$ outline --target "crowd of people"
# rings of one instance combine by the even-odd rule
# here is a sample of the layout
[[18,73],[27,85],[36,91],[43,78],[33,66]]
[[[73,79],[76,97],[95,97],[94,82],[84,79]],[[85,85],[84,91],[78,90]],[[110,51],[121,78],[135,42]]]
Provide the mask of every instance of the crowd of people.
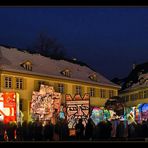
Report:
[[118,140],[122,140],[135,139],[139,138],[144,139],[148,137],[148,120],[144,121],[140,122],[142,123],[133,122],[130,124],[127,123],[127,121],[118,120],[114,120],[108,121],[109,120],[99,122],[96,126],[91,119],[90,117],[85,127],[83,124],[81,119],[78,120],[80,121],[76,124],[75,129],[75,135],[70,136],[69,134],[70,130],[68,127],[68,123],[67,123],[66,119],[60,120],[54,125],[49,121],[44,124],[43,126],[42,122],[37,121],[33,122],[27,122],[25,121],[21,124],[12,122],[5,124],[2,122],[0,122],[0,141],[65,141],[78,140],[86,141],[113,140],[113,139]]

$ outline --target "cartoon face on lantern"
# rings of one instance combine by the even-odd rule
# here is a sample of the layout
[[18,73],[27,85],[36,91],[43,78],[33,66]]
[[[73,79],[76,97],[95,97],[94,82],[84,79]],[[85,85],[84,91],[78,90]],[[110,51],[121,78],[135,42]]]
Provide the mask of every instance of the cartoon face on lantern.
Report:
[[74,128],[76,124],[77,124],[79,119],[82,119],[82,122],[84,125],[85,126],[89,117],[89,102],[88,100],[84,101],[80,100],[82,101],[68,101],[66,102],[67,106],[67,115],[68,127],[70,128]]

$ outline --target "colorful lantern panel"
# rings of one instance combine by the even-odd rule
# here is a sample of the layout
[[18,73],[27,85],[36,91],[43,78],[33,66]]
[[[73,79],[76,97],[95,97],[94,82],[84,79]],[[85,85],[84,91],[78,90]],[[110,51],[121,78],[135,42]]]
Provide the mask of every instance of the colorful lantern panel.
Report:
[[0,93],[0,121],[3,121],[5,123],[11,122],[12,120],[12,122],[17,120],[17,109],[18,111],[16,104],[16,93],[10,92],[3,92],[5,93]]
[[[34,91],[32,96],[31,107],[32,118],[35,120],[44,121],[51,120],[53,118],[57,118],[57,116],[58,116],[60,112],[61,98],[61,94],[56,92],[55,93],[53,87],[45,85],[41,85],[40,90],[41,91],[37,92]],[[53,121],[54,119],[52,121],[54,122],[56,121]]]
[[99,122],[100,122],[104,120],[104,114],[102,109],[96,107],[94,108],[93,109],[90,117],[96,126]]
[[144,104],[139,104],[138,106],[139,112],[141,113],[141,117],[143,121],[144,120],[148,119],[148,104],[146,103]]
[[74,129],[76,124],[77,124],[79,119],[82,119],[82,123],[83,123],[85,127],[86,125],[86,124],[89,118],[89,97],[86,93],[83,98],[80,95],[76,95],[73,99],[70,95],[66,95],[66,106],[68,126],[70,129]]

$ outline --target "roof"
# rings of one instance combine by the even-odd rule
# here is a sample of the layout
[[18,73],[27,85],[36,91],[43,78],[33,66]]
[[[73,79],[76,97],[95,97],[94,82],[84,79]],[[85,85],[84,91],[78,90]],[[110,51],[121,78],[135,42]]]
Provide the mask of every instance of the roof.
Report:
[[[37,75],[54,77],[58,78],[74,80],[88,82],[88,83],[101,85],[110,86],[118,88],[120,88],[120,86],[113,83],[109,80],[100,74],[94,71],[88,67],[86,66],[82,66],[78,64],[76,64],[63,60],[58,60],[52,59],[48,57],[41,56],[40,54],[31,54],[25,51],[19,51],[18,49],[14,48],[9,48],[1,46],[0,47],[0,69],[5,70],[17,72],[20,72],[29,74],[33,74]],[[32,64],[32,71],[28,71],[21,66],[19,65],[26,61],[30,61]],[[71,77],[69,78],[62,75],[61,72],[65,69],[69,69],[71,72]],[[94,72],[97,76],[98,80],[97,82],[90,80],[89,75],[93,74]]]
[[[137,87],[143,87],[148,86],[147,82],[146,81],[148,78],[148,62],[147,62],[145,63],[144,63],[136,65],[136,67],[129,73],[128,77],[125,78],[124,80],[125,80],[122,86],[122,90],[120,91],[126,90],[139,88]],[[143,82],[141,81],[143,78]]]

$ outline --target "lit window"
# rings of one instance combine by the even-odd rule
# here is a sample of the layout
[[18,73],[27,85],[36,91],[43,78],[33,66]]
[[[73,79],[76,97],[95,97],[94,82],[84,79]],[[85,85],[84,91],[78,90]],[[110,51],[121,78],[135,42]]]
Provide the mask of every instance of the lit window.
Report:
[[100,89],[100,96],[101,98],[105,98],[106,96],[106,90],[104,89]]
[[81,95],[82,91],[82,90],[81,86],[76,86],[76,94],[77,94]]
[[71,77],[71,73],[69,69],[66,69],[62,71],[61,70],[61,74],[67,77]]
[[140,91],[139,94],[139,99],[143,99],[143,91]]
[[90,96],[93,97],[95,96],[95,88],[90,88]]
[[29,61],[27,61],[21,64],[21,66],[25,69],[29,71],[32,71],[32,63]]
[[147,90],[145,91],[144,92],[144,98],[148,98],[148,90]]
[[5,88],[12,88],[12,78],[10,77],[5,77]]
[[93,81],[97,81],[97,75],[95,74],[93,74],[88,77]]
[[113,90],[109,90],[109,98],[113,97],[114,95],[114,91]]
[[129,95],[125,96],[125,101],[128,102],[129,100]]
[[130,100],[133,101],[137,100],[138,98],[138,93],[134,94],[131,94],[130,96]]
[[58,92],[60,93],[64,93],[64,85],[62,84],[58,84]]
[[16,78],[16,88],[19,89],[23,89],[23,79],[21,78]]

